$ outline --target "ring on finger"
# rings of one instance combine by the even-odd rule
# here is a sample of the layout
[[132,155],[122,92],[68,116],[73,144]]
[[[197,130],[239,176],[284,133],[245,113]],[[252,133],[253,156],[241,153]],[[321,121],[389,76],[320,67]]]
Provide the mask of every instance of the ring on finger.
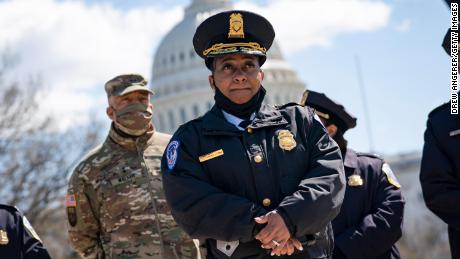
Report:
[[277,246],[280,246],[280,241],[272,240],[272,242],[275,246],[279,247]]

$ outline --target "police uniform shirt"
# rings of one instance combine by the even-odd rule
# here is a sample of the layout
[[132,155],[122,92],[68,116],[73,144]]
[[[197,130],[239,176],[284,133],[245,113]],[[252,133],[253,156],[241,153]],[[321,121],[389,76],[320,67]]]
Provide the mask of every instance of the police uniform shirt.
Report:
[[420,178],[423,194],[427,207],[445,222],[448,224],[448,231],[451,250],[452,254],[452,258],[456,259],[460,258],[460,116],[450,114],[450,103],[446,103],[433,110],[428,117],[427,126],[424,137],[425,141],[423,152],[421,167]]
[[264,104],[245,131],[240,130],[226,120],[220,109],[215,106],[202,117],[184,124],[177,130],[165,151],[162,161],[163,183],[167,200],[172,210],[172,214],[180,226],[194,238],[207,239],[209,258],[229,258],[219,247],[221,241],[234,241],[227,246],[235,249],[230,258],[269,258],[269,254],[254,237],[260,229],[256,225],[254,218],[275,209],[279,211],[293,236],[303,242],[309,240],[303,251],[288,258],[323,258],[330,255],[331,243],[326,228],[339,211],[344,192],[344,180],[343,165],[339,148],[327,134],[321,123],[315,119],[312,109],[290,104],[278,109]]
[[340,213],[332,222],[335,239],[335,246],[334,259],[344,258],[355,259],[391,259],[400,258],[399,252],[395,244],[402,234],[402,227],[404,203],[399,184],[388,164],[376,156],[364,153],[358,153],[351,149],[347,149],[344,159],[345,172],[347,183],[344,201]]
[[6,205],[0,204],[0,258],[11,259],[49,259],[51,258],[46,249],[26,218],[15,207]]

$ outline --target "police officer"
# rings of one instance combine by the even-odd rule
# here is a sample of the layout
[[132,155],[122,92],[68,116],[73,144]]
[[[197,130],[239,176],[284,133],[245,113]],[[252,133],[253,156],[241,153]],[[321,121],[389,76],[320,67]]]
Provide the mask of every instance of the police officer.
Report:
[[266,52],[270,47],[275,35],[272,25],[263,17],[251,12],[234,10],[219,13],[207,19],[198,26],[193,41],[196,52],[205,60],[205,64],[212,71],[208,81],[215,93],[215,105],[203,116],[181,126],[173,136],[165,151],[162,162],[163,183],[167,200],[171,207],[172,213],[179,225],[193,237],[204,239],[207,247],[208,258],[268,258],[272,255],[283,255],[282,258],[326,258],[331,255],[332,237],[330,221],[338,214],[344,193],[344,179],[343,166],[339,148],[327,134],[324,128],[311,109],[306,109],[296,104],[290,104],[277,108],[262,104],[266,91],[261,85],[264,75],[260,68],[266,60]]
[[51,258],[39,237],[30,224],[27,219],[16,207],[3,204],[0,204],[0,257],[3,258],[26,259],[49,259]]
[[[420,175],[420,180],[424,199],[427,207],[445,222],[448,224],[448,232],[452,257],[454,259],[460,259],[460,155],[460,115],[450,114],[450,101],[436,108],[428,114],[427,127],[424,136],[424,144]],[[451,55],[451,39],[449,30],[446,35],[443,42],[443,46],[446,52]],[[458,56],[458,41],[457,48],[452,50],[452,52]],[[446,1],[450,8],[450,3],[454,2],[458,5],[458,1]]]
[[151,121],[153,107],[150,101],[151,92],[147,86],[147,81],[139,74],[127,74],[118,76],[107,82],[105,86],[109,104],[107,115],[113,121],[107,138],[103,144],[87,154],[75,169],[70,180],[66,201],[66,208],[68,217],[70,241],[74,248],[85,258],[197,258],[197,251],[193,242],[175,223],[164,198],[159,171],[161,155],[171,136],[155,131]]
[[334,259],[344,258],[355,259],[392,259],[401,258],[395,244],[401,236],[402,228],[404,203],[399,184],[389,165],[377,156],[365,153],[357,152],[347,147],[347,142],[343,135],[348,129],[356,127],[356,119],[340,104],[328,98],[325,94],[306,90],[304,94],[301,103],[314,108],[325,126],[329,134],[338,144],[342,151],[347,181],[346,191],[344,201],[339,214],[332,222],[335,240]]

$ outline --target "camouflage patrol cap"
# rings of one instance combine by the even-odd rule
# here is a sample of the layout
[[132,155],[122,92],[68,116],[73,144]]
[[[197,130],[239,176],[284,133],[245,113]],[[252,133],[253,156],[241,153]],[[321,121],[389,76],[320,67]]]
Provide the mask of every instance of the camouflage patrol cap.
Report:
[[120,75],[108,81],[105,85],[105,90],[108,96],[122,96],[129,93],[136,91],[146,91],[153,95],[153,93],[147,86],[147,82],[143,76],[138,74],[123,74],[125,75]]

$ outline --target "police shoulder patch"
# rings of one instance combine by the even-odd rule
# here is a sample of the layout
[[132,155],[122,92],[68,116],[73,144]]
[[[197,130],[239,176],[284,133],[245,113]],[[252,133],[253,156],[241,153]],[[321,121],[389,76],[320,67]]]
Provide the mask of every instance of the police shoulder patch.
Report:
[[23,224],[25,228],[29,233],[32,236],[37,240],[41,242],[42,242],[40,238],[33,228],[32,226],[25,216],[23,216]]
[[166,149],[166,156],[168,169],[171,170],[175,167],[177,161],[178,155],[178,149],[180,145],[180,142],[177,140],[172,140],[168,145]]
[[388,163],[384,163],[382,166],[382,170],[385,174],[389,183],[398,188],[401,188],[401,185],[397,179],[395,175],[390,167]]

